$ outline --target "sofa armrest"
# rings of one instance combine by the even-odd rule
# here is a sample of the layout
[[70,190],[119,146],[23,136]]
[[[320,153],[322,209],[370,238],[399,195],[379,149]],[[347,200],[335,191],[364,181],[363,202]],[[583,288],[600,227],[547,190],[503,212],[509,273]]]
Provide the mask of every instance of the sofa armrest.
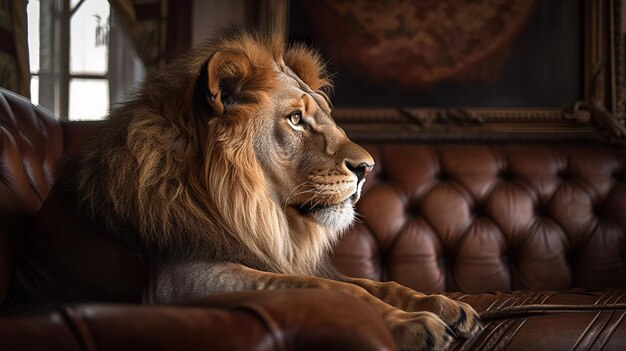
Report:
[[31,316],[7,317],[0,319],[0,350],[22,349],[71,350],[117,350],[121,349],[180,350],[208,349],[217,350],[394,350],[395,346],[380,317],[371,308],[355,298],[337,291],[297,290],[260,291],[221,295],[201,300],[189,306],[101,305],[90,304],[67,307],[47,314]]
[[269,327],[279,350],[391,350],[397,348],[381,317],[373,308],[356,298],[339,292],[317,289],[288,289],[286,290],[260,291],[248,291],[217,295],[194,302],[195,306],[223,307],[246,310],[256,315]]

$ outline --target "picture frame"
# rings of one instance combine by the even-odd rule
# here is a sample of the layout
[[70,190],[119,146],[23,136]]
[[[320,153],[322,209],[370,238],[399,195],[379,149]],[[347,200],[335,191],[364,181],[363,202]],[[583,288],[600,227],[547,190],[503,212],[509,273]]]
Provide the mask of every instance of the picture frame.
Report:
[[[622,0],[580,0],[582,14],[579,19],[583,29],[580,35],[582,68],[580,72],[582,85],[581,95],[564,106],[553,107],[529,106],[459,106],[357,107],[347,107],[337,106],[333,111],[333,117],[352,139],[361,142],[458,141],[472,140],[503,141],[595,141],[626,145],[626,121],[624,85],[624,53],[622,25]],[[259,7],[259,21],[261,25],[273,28],[287,39],[289,32],[289,18],[290,0],[263,0]]]

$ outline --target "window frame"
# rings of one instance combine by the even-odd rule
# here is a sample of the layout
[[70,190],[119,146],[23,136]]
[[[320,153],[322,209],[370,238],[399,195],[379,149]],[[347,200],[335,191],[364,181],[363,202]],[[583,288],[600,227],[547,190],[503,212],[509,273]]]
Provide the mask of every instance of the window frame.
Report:
[[[38,29],[40,33],[40,46],[39,51],[40,61],[39,70],[30,72],[31,78],[38,77],[38,87],[39,105],[52,111],[63,120],[70,120],[70,82],[75,79],[81,79],[105,81],[111,85],[108,66],[105,73],[72,73],[70,69],[71,29],[71,23],[72,17],[87,0],[81,0],[72,7],[71,0],[40,0],[40,8]],[[46,38],[52,44],[42,51],[41,43]],[[42,73],[43,62],[48,62],[47,66]],[[106,104],[111,105],[110,97]],[[49,10],[43,6],[50,6]]]

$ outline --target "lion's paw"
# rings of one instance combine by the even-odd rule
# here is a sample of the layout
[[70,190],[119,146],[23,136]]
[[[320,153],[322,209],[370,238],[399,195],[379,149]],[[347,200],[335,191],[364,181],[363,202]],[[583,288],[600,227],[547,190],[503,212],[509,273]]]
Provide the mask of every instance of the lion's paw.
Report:
[[388,318],[387,323],[399,349],[402,350],[445,350],[454,340],[454,332],[435,314],[428,312],[405,312],[401,311]]
[[478,315],[474,309],[468,304],[458,301],[452,299],[442,295],[432,295],[420,297],[419,309],[429,311],[440,317],[442,321],[451,328],[456,337],[468,338],[472,336],[483,328]]

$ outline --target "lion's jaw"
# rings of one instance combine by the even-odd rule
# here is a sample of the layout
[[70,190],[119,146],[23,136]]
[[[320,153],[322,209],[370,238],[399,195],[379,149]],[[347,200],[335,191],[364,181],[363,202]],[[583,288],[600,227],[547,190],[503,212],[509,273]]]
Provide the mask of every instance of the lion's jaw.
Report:
[[355,211],[351,199],[347,199],[343,201],[335,204],[319,206],[312,208],[307,205],[302,204],[300,205],[292,205],[294,209],[296,209],[298,216],[312,220],[327,230],[333,233],[339,233],[351,225],[350,224],[354,221]]
[[346,187],[344,190],[342,197],[335,197],[329,196],[328,198],[316,197],[312,197],[308,199],[303,203],[297,203],[291,204],[297,211],[298,215],[306,218],[310,218],[331,233],[338,234],[344,231],[351,226],[354,221],[356,215],[355,204],[359,200],[364,179],[358,180],[347,180]]

